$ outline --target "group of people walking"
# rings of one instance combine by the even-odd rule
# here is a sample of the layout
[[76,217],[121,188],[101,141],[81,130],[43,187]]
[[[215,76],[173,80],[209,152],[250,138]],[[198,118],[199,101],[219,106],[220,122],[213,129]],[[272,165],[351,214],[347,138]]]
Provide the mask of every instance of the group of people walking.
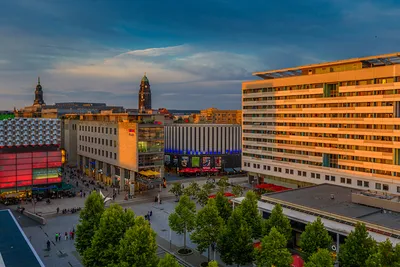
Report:
[[[65,232],[64,235],[64,240],[69,240],[67,239],[74,240],[75,231],[73,228],[73,230],[69,232],[69,235],[68,232]],[[60,233],[55,233],[55,241],[57,242],[61,241],[62,237],[62,234]]]

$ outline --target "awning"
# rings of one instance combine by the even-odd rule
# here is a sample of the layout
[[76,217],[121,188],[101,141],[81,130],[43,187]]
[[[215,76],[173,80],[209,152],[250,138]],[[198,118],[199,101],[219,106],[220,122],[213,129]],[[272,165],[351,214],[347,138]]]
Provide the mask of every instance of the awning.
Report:
[[[234,197],[235,195],[229,192],[227,192],[223,194],[225,195],[223,196],[228,197]],[[209,198],[214,198],[217,196],[215,195],[209,195]]]
[[225,168],[224,171],[228,173],[233,173],[236,171],[232,168]]
[[239,167],[235,167],[237,168],[233,168],[234,171],[239,172],[241,171],[241,168]]
[[272,184],[263,183],[265,184],[260,184],[256,185],[256,188],[260,189],[264,189],[269,190],[275,192],[285,191],[291,189],[285,187]]

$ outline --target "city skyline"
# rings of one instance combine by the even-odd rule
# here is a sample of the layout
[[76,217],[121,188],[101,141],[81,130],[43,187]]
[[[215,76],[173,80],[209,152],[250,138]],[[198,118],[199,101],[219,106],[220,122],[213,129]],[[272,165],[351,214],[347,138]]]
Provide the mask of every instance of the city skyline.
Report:
[[173,3],[136,1],[114,4],[110,1],[78,1],[73,5],[66,1],[6,1],[1,2],[0,17],[0,32],[2,39],[0,46],[0,106],[4,109],[21,108],[32,104],[37,77],[41,76],[45,102],[49,104],[70,101],[105,102],[111,105],[122,105],[128,108],[135,108],[141,78],[145,71],[152,83],[153,108],[163,107],[183,109],[192,108],[201,109],[214,106],[225,109],[239,109],[241,100],[241,82],[255,79],[250,73],[257,71],[393,52],[397,51],[398,36],[396,28],[400,5],[392,1],[335,1],[331,0],[302,2],[292,1],[281,3],[268,4],[263,1],[253,1],[251,5],[244,2],[210,1],[191,3],[177,1]]

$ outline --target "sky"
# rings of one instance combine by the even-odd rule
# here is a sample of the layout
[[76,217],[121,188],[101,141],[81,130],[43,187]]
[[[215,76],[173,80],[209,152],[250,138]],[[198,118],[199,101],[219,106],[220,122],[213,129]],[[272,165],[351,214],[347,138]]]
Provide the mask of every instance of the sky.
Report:
[[260,78],[252,76],[253,72],[349,58],[396,52],[400,52],[400,0],[363,1],[359,0],[293,0],[279,1],[257,0],[249,1],[233,0],[23,0],[0,0],[0,111],[32,105],[38,76],[40,76],[46,104],[73,101],[90,102],[104,102],[110,105],[121,105],[127,108],[136,108],[140,79],[146,73],[151,85],[153,108],[184,109],[201,109],[212,107],[223,109],[241,109],[241,82]]

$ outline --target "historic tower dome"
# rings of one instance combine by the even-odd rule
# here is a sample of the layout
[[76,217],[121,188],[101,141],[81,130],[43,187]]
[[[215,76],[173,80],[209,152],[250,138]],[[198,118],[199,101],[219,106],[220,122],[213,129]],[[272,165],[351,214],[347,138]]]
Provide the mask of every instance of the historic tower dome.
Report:
[[43,95],[42,86],[40,84],[40,77],[38,77],[38,83],[36,87],[35,94],[34,105],[44,105],[45,103],[43,99]]
[[140,86],[138,104],[138,108],[139,112],[145,112],[146,110],[150,110],[152,109],[151,100],[151,93],[149,81],[145,73],[141,81]]

